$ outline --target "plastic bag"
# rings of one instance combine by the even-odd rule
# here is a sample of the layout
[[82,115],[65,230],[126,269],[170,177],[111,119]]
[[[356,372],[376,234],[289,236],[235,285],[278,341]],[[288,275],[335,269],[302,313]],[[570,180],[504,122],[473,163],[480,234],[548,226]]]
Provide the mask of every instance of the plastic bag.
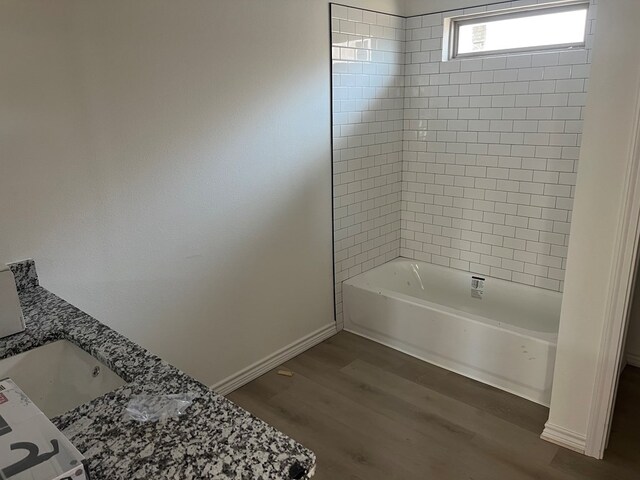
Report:
[[137,421],[142,423],[149,422],[165,421],[170,418],[177,418],[185,414],[187,410],[192,404],[197,395],[193,393],[183,393],[181,394],[149,395],[136,395],[132,396],[125,409],[125,418]]

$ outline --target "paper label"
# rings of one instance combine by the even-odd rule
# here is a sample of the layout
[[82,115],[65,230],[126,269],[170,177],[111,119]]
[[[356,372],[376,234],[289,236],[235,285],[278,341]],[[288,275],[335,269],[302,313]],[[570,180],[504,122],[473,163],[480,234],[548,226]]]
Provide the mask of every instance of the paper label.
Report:
[[472,298],[482,299],[484,291],[485,278],[477,276],[472,276],[471,281],[471,294]]
[[4,400],[0,405],[0,479],[21,480],[86,480],[88,477],[83,463],[84,457],[35,405],[11,379],[0,380],[0,390]]

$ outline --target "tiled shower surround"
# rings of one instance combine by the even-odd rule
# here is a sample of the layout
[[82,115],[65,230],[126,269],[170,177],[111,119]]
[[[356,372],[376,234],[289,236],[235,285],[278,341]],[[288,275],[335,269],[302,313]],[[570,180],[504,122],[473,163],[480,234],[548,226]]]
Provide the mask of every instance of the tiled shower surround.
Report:
[[[442,61],[443,18],[534,3],[515,1],[450,12],[403,18],[332,5],[335,252],[338,318],[341,322],[340,282],[398,255],[562,292],[569,231],[595,22],[596,1],[590,2],[586,48],[542,53],[512,54]],[[398,114],[405,120],[400,127],[397,122]],[[397,108],[399,98],[403,98],[403,108]]]
[[342,281],[399,256],[400,248],[402,162],[404,109],[404,51],[405,19],[389,15],[332,5],[333,123],[334,225],[336,301],[338,322],[342,319],[341,285]]

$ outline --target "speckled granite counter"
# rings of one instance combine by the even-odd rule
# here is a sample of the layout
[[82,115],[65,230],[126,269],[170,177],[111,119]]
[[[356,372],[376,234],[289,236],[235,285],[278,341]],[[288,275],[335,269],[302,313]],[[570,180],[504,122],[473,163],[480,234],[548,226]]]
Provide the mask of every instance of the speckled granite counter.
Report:
[[[127,382],[125,386],[74,409],[52,420],[88,459],[90,471],[93,480],[141,479],[158,480],[234,479],[251,480],[284,479],[306,479],[312,476],[315,465],[315,455],[293,440],[159,358],[38,285],[38,281],[33,261],[10,265],[15,276],[26,321],[26,331],[0,340],[0,358],[4,358],[56,340],[65,339],[74,343],[107,365]],[[138,423],[123,419],[123,411],[131,396],[140,393],[181,393],[195,392],[199,395],[185,416],[162,423]]]

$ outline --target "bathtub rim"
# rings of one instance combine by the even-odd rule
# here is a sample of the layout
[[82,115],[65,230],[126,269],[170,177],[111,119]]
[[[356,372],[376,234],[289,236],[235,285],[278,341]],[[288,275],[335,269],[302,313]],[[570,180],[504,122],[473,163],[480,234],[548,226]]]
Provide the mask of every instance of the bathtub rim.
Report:
[[[498,322],[479,315],[476,315],[439,304],[431,302],[408,295],[399,293],[392,290],[384,289],[372,289],[348,283],[349,286],[396,299],[404,302],[422,307],[426,307],[433,310],[453,316],[459,319],[466,320],[481,324],[497,330],[507,331],[511,333],[522,337],[531,338],[557,346],[557,340],[558,334],[533,331],[502,322]],[[465,314],[461,316],[460,312]]]
[[[557,346],[558,332],[544,332],[528,329],[511,324],[491,319],[487,317],[426,300],[410,295],[386,288],[365,286],[358,278],[372,270],[365,272],[343,281],[344,284],[357,288],[419,306],[424,307],[462,319],[485,325],[500,330],[505,330],[516,335],[529,338],[533,338]],[[414,262],[416,261],[404,257],[400,257],[380,265],[376,268],[392,263],[397,263],[401,261]],[[445,267],[434,265],[441,268],[450,269],[450,267]],[[451,269],[461,272],[461,270]],[[531,286],[531,288],[539,288]],[[559,294],[558,292],[550,292]],[[530,286],[522,285],[526,287]]]

